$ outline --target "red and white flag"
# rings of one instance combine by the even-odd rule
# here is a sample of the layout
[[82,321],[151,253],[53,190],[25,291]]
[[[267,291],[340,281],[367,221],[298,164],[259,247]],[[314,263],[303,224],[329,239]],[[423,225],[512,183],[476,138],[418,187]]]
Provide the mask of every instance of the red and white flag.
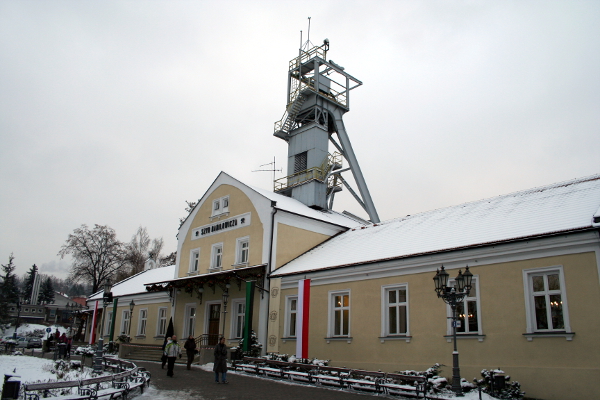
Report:
[[99,302],[97,301],[95,302],[95,306],[91,327],[91,331],[89,344],[94,344],[96,339],[96,325],[98,310],[98,306]]
[[310,299],[310,279],[305,279],[303,280],[299,280],[298,295],[298,307],[296,317],[297,321],[296,328],[296,358],[308,358],[309,323]]

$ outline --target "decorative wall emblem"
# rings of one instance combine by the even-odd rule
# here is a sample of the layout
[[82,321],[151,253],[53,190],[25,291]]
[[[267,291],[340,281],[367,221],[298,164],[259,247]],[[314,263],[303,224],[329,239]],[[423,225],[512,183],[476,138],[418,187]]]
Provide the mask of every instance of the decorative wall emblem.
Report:
[[277,319],[277,315],[278,315],[277,311],[272,311],[270,314],[269,319],[272,321],[276,321]]
[[269,338],[269,346],[275,346],[277,342],[277,337],[275,335],[271,335]]
[[274,298],[278,296],[279,292],[279,288],[278,287],[275,287],[271,288],[271,296]]

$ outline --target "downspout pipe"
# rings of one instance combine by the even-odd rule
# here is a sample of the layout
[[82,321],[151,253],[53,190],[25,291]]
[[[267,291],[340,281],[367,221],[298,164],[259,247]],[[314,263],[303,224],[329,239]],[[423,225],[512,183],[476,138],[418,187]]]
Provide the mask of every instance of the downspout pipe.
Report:
[[[270,276],[272,272],[273,249],[274,245],[274,232],[275,216],[278,210],[276,207],[277,203],[276,201],[271,201],[271,220],[269,254],[268,264],[267,269],[265,276],[264,287],[267,291],[267,293],[270,293]],[[268,343],[268,325],[269,319],[268,319],[270,296],[266,295],[268,296],[264,306],[266,309],[264,314],[266,317],[263,322],[264,324],[264,335],[261,335],[260,342],[264,344],[262,355],[266,354]]]

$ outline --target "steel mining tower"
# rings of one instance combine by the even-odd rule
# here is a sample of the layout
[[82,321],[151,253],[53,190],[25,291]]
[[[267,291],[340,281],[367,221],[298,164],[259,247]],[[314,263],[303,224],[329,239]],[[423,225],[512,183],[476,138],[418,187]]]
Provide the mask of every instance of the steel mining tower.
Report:
[[[342,117],[349,109],[351,90],[361,85],[362,82],[345,72],[343,67],[326,58],[330,43],[326,38],[322,45],[298,50],[300,55],[289,62],[287,100],[287,107],[282,119],[275,123],[274,135],[288,142],[288,176],[275,181],[274,191],[298,200],[310,207],[318,209],[332,209],[335,195],[344,185],[363,208],[373,224],[380,221],[349,139]],[[358,187],[358,194],[341,175],[350,170]],[[338,151],[330,154],[328,150],[329,141]],[[347,160],[348,168],[342,168],[342,159]]]

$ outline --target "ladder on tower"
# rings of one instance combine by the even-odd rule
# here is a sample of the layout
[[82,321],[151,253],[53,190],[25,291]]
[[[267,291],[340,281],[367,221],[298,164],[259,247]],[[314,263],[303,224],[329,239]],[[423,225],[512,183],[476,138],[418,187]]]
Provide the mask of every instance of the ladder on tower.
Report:
[[287,136],[294,125],[295,119],[299,112],[306,98],[304,95],[299,94],[296,98],[287,108],[281,120],[276,122],[275,123],[275,130],[274,135],[283,139],[287,141]]

